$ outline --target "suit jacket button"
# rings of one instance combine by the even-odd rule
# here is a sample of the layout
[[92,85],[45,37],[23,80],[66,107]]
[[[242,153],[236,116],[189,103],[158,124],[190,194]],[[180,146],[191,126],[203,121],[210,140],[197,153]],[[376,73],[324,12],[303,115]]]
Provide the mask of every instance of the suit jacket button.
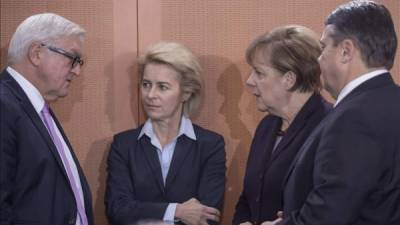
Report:
[[256,201],[257,203],[260,202],[260,196],[257,196]]
[[67,223],[70,225],[74,225],[76,221],[76,218],[70,218],[69,222]]

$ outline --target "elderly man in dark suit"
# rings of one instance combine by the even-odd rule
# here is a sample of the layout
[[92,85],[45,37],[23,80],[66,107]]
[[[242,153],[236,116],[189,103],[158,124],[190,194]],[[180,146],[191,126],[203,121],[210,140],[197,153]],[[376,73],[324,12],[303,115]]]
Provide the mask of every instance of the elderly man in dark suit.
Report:
[[289,173],[285,184],[283,220],[276,224],[283,225],[400,225],[400,134],[399,130],[400,120],[400,89],[394,82],[388,71],[392,68],[397,46],[397,40],[393,22],[387,7],[372,1],[353,1],[340,6],[328,16],[321,40],[323,51],[319,59],[321,67],[324,86],[336,100],[335,108],[325,119],[305,143],[297,156],[297,159]]
[[83,63],[81,59],[82,47],[85,31],[78,25],[60,16],[50,13],[31,16],[19,25],[10,42],[8,53],[8,61],[9,65],[0,76],[0,221],[0,225],[20,224],[61,225],[61,224],[80,225],[93,224],[90,190],[82,170],[70,144],[61,126],[47,104],[67,95],[70,83],[75,76],[79,75]]

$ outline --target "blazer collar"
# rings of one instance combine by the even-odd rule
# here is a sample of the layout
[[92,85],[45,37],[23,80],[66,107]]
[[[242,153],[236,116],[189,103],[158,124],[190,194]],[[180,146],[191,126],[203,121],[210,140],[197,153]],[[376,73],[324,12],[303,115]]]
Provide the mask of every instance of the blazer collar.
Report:
[[391,86],[395,85],[395,84],[390,74],[391,73],[385,73],[378,76],[372,78],[368,80],[361,84],[349,93],[342,101],[338,103],[335,107],[336,108],[346,102],[358,95],[365,92],[373,90],[377,88],[379,88],[387,86]]
[[[151,140],[148,136],[144,135],[143,137],[138,140],[136,141],[138,141],[143,152],[149,165],[151,170],[154,175],[153,177],[159,188],[162,193],[165,193],[164,188],[162,173],[160,162],[157,154],[157,150],[155,146],[151,144]],[[171,166],[170,169],[171,171]]]
[[322,104],[323,100],[320,94],[316,93],[314,93],[306,102],[298,113],[280,142],[274,151],[272,155],[272,160],[276,158],[293,140],[303,128],[307,123],[309,119],[313,114],[316,110],[320,109]]
[[165,186],[163,181],[160,162],[158,158],[157,152],[155,146],[151,144],[150,138],[145,135],[137,141],[141,144],[141,148],[145,155],[147,161],[154,175],[153,177],[162,192],[165,193],[165,190],[172,185],[180,170],[185,160],[189,153],[196,150],[196,141],[193,140],[184,135],[178,136],[177,142],[169,170],[166,179]]
[[[5,69],[1,75],[1,80],[9,89],[16,97],[19,103],[26,114],[30,119],[48,146],[52,154],[56,160],[66,178],[68,179],[62,161],[54,144],[42,120],[27,96],[23,90],[11,75],[10,75]],[[51,112],[52,116],[64,138],[64,139],[71,150],[71,147],[62,129],[53,113]]]

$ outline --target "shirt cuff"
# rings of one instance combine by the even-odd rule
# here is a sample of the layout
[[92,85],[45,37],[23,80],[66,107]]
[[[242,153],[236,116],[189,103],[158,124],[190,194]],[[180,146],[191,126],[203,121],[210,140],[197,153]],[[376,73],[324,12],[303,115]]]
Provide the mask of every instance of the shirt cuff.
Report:
[[167,222],[169,222],[174,223],[175,221],[175,214],[177,203],[169,203],[167,208],[164,214],[163,220]]

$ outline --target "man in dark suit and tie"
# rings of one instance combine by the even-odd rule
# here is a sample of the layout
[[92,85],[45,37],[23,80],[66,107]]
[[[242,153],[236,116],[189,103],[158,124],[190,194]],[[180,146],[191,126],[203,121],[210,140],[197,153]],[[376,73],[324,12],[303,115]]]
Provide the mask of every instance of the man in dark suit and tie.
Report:
[[44,13],[29,17],[19,25],[10,42],[8,53],[8,67],[0,74],[0,225],[19,224],[62,225],[93,225],[93,220],[90,191],[82,170],[70,144],[61,126],[47,104],[67,95],[70,83],[74,77],[80,74],[83,63],[81,56],[85,30],[78,25],[58,15],[50,13]]
[[400,225],[400,217],[400,90],[388,72],[393,66],[397,45],[397,39],[392,19],[386,7],[372,1],[353,1],[340,6],[329,15],[325,23],[325,27],[321,40],[323,51],[319,59],[321,67],[324,86],[336,100],[333,110],[316,129],[300,150],[285,182],[283,218],[268,224],[291,225]]

